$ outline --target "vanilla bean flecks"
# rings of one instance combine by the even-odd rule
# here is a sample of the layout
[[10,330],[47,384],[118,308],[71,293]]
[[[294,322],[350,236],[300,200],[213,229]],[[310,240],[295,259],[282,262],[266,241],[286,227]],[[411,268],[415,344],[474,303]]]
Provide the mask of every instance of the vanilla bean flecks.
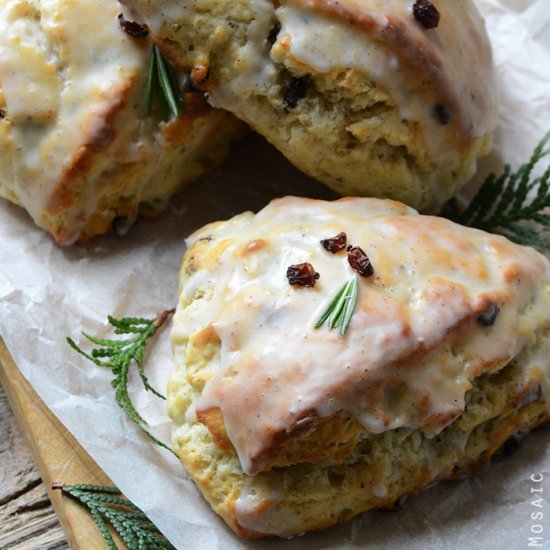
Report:
[[297,264],[289,266],[286,274],[290,285],[308,287],[313,287],[320,276],[315,270],[313,266],[310,263],[306,262],[305,263]]
[[125,19],[122,13],[118,15],[118,19],[121,29],[127,34],[133,38],[140,39],[147,37],[149,33],[149,31],[147,27],[138,23],[133,21],[129,21]]
[[334,237],[329,238],[321,240],[320,242],[324,249],[334,254],[342,250],[346,247],[347,243],[347,236],[345,232],[341,232]]
[[414,16],[419,23],[424,27],[428,29],[434,28],[438,26],[440,19],[440,13],[430,1],[426,0],[417,0],[413,7],[413,12]]
[[374,269],[366,253],[360,248],[360,247],[357,246],[348,248],[348,261],[353,270],[363,277],[368,277],[374,274]]
[[477,317],[478,323],[485,327],[492,326],[495,322],[500,310],[499,306],[494,302],[486,311]]

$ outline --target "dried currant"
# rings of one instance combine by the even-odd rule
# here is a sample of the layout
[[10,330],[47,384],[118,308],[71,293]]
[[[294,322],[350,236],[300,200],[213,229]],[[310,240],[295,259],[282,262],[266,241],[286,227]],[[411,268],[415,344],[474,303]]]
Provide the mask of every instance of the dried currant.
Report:
[[287,270],[287,277],[290,285],[308,287],[313,287],[320,276],[315,270],[313,266],[307,262],[305,263],[297,264],[289,266]]
[[283,98],[283,106],[287,109],[296,107],[298,101],[302,99],[306,96],[309,79],[306,77],[292,77],[289,82],[285,91]]
[[360,247],[357,246],[348,248],[348,261],[353,270],[354,270],[360,275],[364,277],[368,277],[374,274],[374,269],[368,257],[364,251]]
[[417,0],[413,7],[413,13],[415,18],[427,29],[434,28],[438,26],[440,19],[440,13],[430,1],[426,0]]
[[500,310],[499,306],[494,302],[486,311],[477,317],[477,320],[482,326],[487,327],[492,326],[495,322]]
[[438,119],[441,124],[446,125],[451,121],[452,117],[451,113],[444,105],[440,104],[435,104],[433,110],[434,116]]
[[334,254],[340,251],[346,247],[347,243],[347,236],[345,232],[341,232],[334,237],[329,238],[321,240],[320,242],[324,249]]
[[127,21],[122,13],[118,15],[118,19],[120,26],[125,33],[132,37],[137,39],[141,39],[147,37],[149,33],[149,31],[147,27],[136,22],[132,21]]

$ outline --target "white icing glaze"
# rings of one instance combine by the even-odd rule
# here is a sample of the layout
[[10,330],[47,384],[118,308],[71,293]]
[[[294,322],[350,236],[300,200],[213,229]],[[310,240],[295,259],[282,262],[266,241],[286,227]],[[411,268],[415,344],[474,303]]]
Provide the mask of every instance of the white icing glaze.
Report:
[[[262,480],[256,478],[247,478],[239,496],[235,503],[235,511],[240,525],[260,533],[272,534],[282,537],[300,536],[300,531],[303,527],[300,516],[293,510],[283,506],[278,506],[283,500],[280,490],[272,485],[262,484]],[[258,514],[258,509],[266,510],[265,514]],[[277,510],[277,514],[272,514],[271,510]]]
[[[198,412],[220,407],[229,436],[238,453],[244,471],[250,475],[270,467],[269,458],[262,454],[271,444],[274,433],[292,430],[298,421],[313,414],[325,417],[342,410],[350,412],[373,434],[403,426],[421,430],[431,438],[463,412],[465,392],[471,387],[470,380],[489,368],[502,366],[548,329],[550,267],[546,259],[532,249],[518,247],[500,237],[458,226],[440,218],[420,216],[399,203],[369,199],[348,200],[331,203],[289,197],[272,202],[256,216],[246,213],[225,224],[208,226],[191,237],[188,245],[208,236],[225,246],[211,268],[196,270],[185,282],[181,296],[182,304],[192,303],[197,292],[206,293],[201,308],[178,309],[172,337],[175,343],[211,324],[221,342],[220,363],[193,406]],[[345,251],[334,255],[324,250],[318,240],[346,231],[349,243],[363,247],[374,265],[375,276],[359,279],[359,301],[345,337],[325,326],[316,331],[312,326],[342,283],[355,275],[348,264]],[[308,261],[322,275],[314,288],[290,287],[286,277],[287,266]],[[523,360],[528,378],[538,368],[548,379],[548,361],[542,349]],[[483,328],[476,319],[493,302],[502,309],[493,327]],[[548,386],[544,389],[550,403]]]
[[322,14],[309,11],[300,7],[288,5],[277,8],[276,14],[282,26],[272,51],[272,56],[275,61],[284,62],[287,56],[286,48],[282,45],[288,41],[288,54],[301,63],[320,73],[327,73],[334,69],[345,68],[354,68],[366,72],[374,78],[383,82],[389,79],[388,67],[398,70],[398,61],[391,53],[371,42],[364,32],[351,26],[343,24]]
[[247,42],[237,49],[234,64],[237,70],[235,77],[210,91],[211,104],[215,107],[228,108],[236,103],[240,104],[243,99],[255,94],[263,94],[265,88],[273,84],[277,71],[275,66],[269,59],[269,53],[270,47],[266,39],[267,34],[273,23],[273,4],[267,0],[254,0],[248,3],[254,16],[247,29]]
[[[476,157],[487,152],[496,123],[496,84],[490,44],[481,18],[472,0],[433,0],[442,17],[437,28],[427,29],[412,15],[413,0],[286,0],[276,3],[265,0],[249,0],[233,5],[229,2],[164,0],[161,7],[146,0],[127,0],[154,30],[157,37],[183,66],[209,65],[211,77],[207,84],[210,104],[229,111],[263,134],[301,169],[331,185],[339,179],[337,163],[317,162],[312,158],[299,159],[297,151],[308,142],[312,148],[323,146],[332,151],[331,137],[345,136],[347,131],[366,148],[373,141],[376,146],[388,143],[414,179],[428,173],[424,182],[431,196],[416,203],[427,209],[449,200],[450,187],[443,181],[467,179],[473,174]],[[311,103],[286,117],[284,96],[289,76],[313,75]],[[356,87],[364,94],[364,118],[359,103],[350,100]],[[362,187],[360,181],[350,182],[347,191],[357,194]],[[379,133],[377,126],[389,120],[388,131]],[[279,22],[281,27],[274,45],[269,44]],[[374,114],[380,110],[392,115],[389,119]],[[400,146],[405,147],[413,160],[401,153]],[[417,140],[421,147],[412,147],[409,138]],[[334,136],[329,129],[333,120],[336,125]],[[371,83],[377,87],[371,95],[368,90]],[[446,173],[442,182],[438,182],[438,173]],[[360,74],[346,75],[352,69]]]
[[[434,115],[434,103],[426,98],[421,88],[430,77],[423,67],[411,69],[401,56],[397,44],[390,40],[382,41],[383,37],[397,27],[406,30],[408,48],[414,42],[420,49],[433,50],[435,73],[449,84],[447,95],[451,103],[456,102],[456,108],[448,106],[453,116],[463,117],[463,132],[471,137],[478,137],[493,130],[496,117],[496,99],[491,54],[481,17],[471,2],[434,2],[441,11],[440,23],[437,28],[426,30],[414,20],[412,13],[413,1],[396,0],[381,2],[377,0],[358,2],[351,0],[341,2],[356,24],[352,25],[330,11],[331,2],[325,2],[329,7],[328,12],[319,11],[320,2],[313,6],[307,1],[291,0],[276,10],[276,14],[281,23],[281,30],[271,52],[272,59],[290,67],[303,66],[307,72],[327,73],[333,70],[356,69],[363,72],[387,90],[395,102],[402,118],[418,122],[430,138],[427,143],[434,162],[443,163],[453,150],[451,143],[456,139]],[[373,27],[370,31],[361,26],[364,19]]]
[[[13,123],[12,146],[14,192],[35,220],[39,222],[54,186],[79,149],[89,143],[103,123],[105,113],[128,93],[125,89],[146,66],[150,50],[126,35],[120,28],[116,15],[123,11],[119,3],[106,0],[91,2],[73,2],[17,0],[6,0],[0,7],[0,86],[5,94],[7,115]],[[97,199],[94,188],[90,184],[88,193],[83,193],[81,211],[74,212],[76,234],[78,221],[85,218],[85,213],[94,211]],[[28,13],[37,13],[36,18]]]

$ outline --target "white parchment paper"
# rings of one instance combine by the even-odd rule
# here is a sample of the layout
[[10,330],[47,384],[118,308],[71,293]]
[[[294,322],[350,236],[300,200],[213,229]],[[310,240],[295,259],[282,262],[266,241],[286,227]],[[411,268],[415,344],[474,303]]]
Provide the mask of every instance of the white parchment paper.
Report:
[[[81,330],[100,336],[108,334],[105,316],[150,316],[176,304],[177,274],[186,236],[205,223],[230,216],[247,209],[258,210],[274,197],[290,193],[330,199],[332,193],[300,174],[261,139],[251,135],[235,145],[231,158],[216,172],[184,191],[161,220],[142,222],[124,237],[105,236],[84,247],[58,248],[47,235],[35,227],[24,212],[4,201],[0,202],[0,333],[21,371],[50,408],[119,487],[132,500],[143,509],[179,549],[207,550],[224,549],[381,549],[404,548],[411,550],[448,548],[519,549],[539,545],[550,549],[550,456],[548,428],[530,435],[524,446],[510,458],[498,459],[488,472],[476,478],[456,483],[443,483],[406,502],[402,511],[390,513],[373,512],[330,530],[287,541],[277,539],[248,543],[238,540],[209,509],[183,471],[178,461],[166,452],[149,444],[114,404],[110,372],[88,363],[66,346],[65,335],[80,340]],[[478,179],[505,161],[516,166],[527,159],[536,143],[550,127],[550,0],[478,0],[493,42],[502,102],[494,153],[480,164]],[[165,418],[164,403],[141,390],[135,379],[131,391],[137,406],[160,437],[169,440],[169,425]],[[148,353],[147,369],[155,386],[164,389],[171,366],[167,329]],[[535,512],[543,512],[543,519],[532,519]]]

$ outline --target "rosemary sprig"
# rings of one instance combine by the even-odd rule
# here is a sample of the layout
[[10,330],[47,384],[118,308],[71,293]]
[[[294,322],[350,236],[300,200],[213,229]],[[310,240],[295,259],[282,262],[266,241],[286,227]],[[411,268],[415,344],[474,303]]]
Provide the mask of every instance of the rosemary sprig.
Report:
[[122,539],[129,549],[170,550],[176,550],[174,546],[166,539],[158,529],[141,510],[130,501],[122,497],[119,488],[108,486],[86,485],[65,485],[61,483],[53,483],[52,489],[62,490],[67,495],[87,508],[98,527],[107,545],[110,550],[117,550],[117,546],[108,527],[109,523]]
[[[532,178],[532,173],[535,166],[550,153],[550,148],[545,148],[550,140],[550,132],[548,132],[537,145],[529,161],[521,166],[517,171],[512,173],[510,166],[506,165],[502,174],[497,177],[494,173],[488,176],[467,208],[460,212],[455,202],[451,202],[446,213],[450,218],[462,224],[501,234],[520,244],[538,247],[550,250],[550,242],[544,234],[550,229],[550,214],[542,211],[550,205],[550,163],[546,168],[541,177]],[[530,192],[536,193],[533,199],[527,199]],[[522,224],[529,221],[529,225]]]
[[158,102],[161,115],[164,121],[168,121],[170,117],[177,118],[182,111],[184,106],[184,99],[174,70],[172,65],[162,53],[156,44],[153,44],[150,61],[146,103],[147,109],[147,116],[151,116],[153,108],[153,98],[156,97]]
[[101,339],[82,333],[85,338],[100,347],[92,349],[91,353],[87,353],[69,337],[65,338],[69,345],[76,351],[98,366],[110,368],[114,377],[111,384],[115,390],[115,401],[126,412],[129,417],[153,442],[175,454],[173,450],[163,442],[154,436],[146,427],[147,423],[136,410],[128,393],[128,382],[129,370],[133,361],[136,365],[144,388],[160,398],[166,398],[151,386],[145,373],[143,361],[147,341],[154,335],[174,310],[169,310],[161,313],[154,319],[150,320],[141,318],[128,318],[117,319],[108,315],[108,320],[115,330],[115,334],[129,335],[127,338],[117,339]]
[[330,329],[334,329],[339,328],[340,335],[344,335],[348,328],[354,311],[356,306],[358,294],[358,288],[357,277],[355,277],[343,285],[321,315],[314,328],[318,330],[326,321]]

